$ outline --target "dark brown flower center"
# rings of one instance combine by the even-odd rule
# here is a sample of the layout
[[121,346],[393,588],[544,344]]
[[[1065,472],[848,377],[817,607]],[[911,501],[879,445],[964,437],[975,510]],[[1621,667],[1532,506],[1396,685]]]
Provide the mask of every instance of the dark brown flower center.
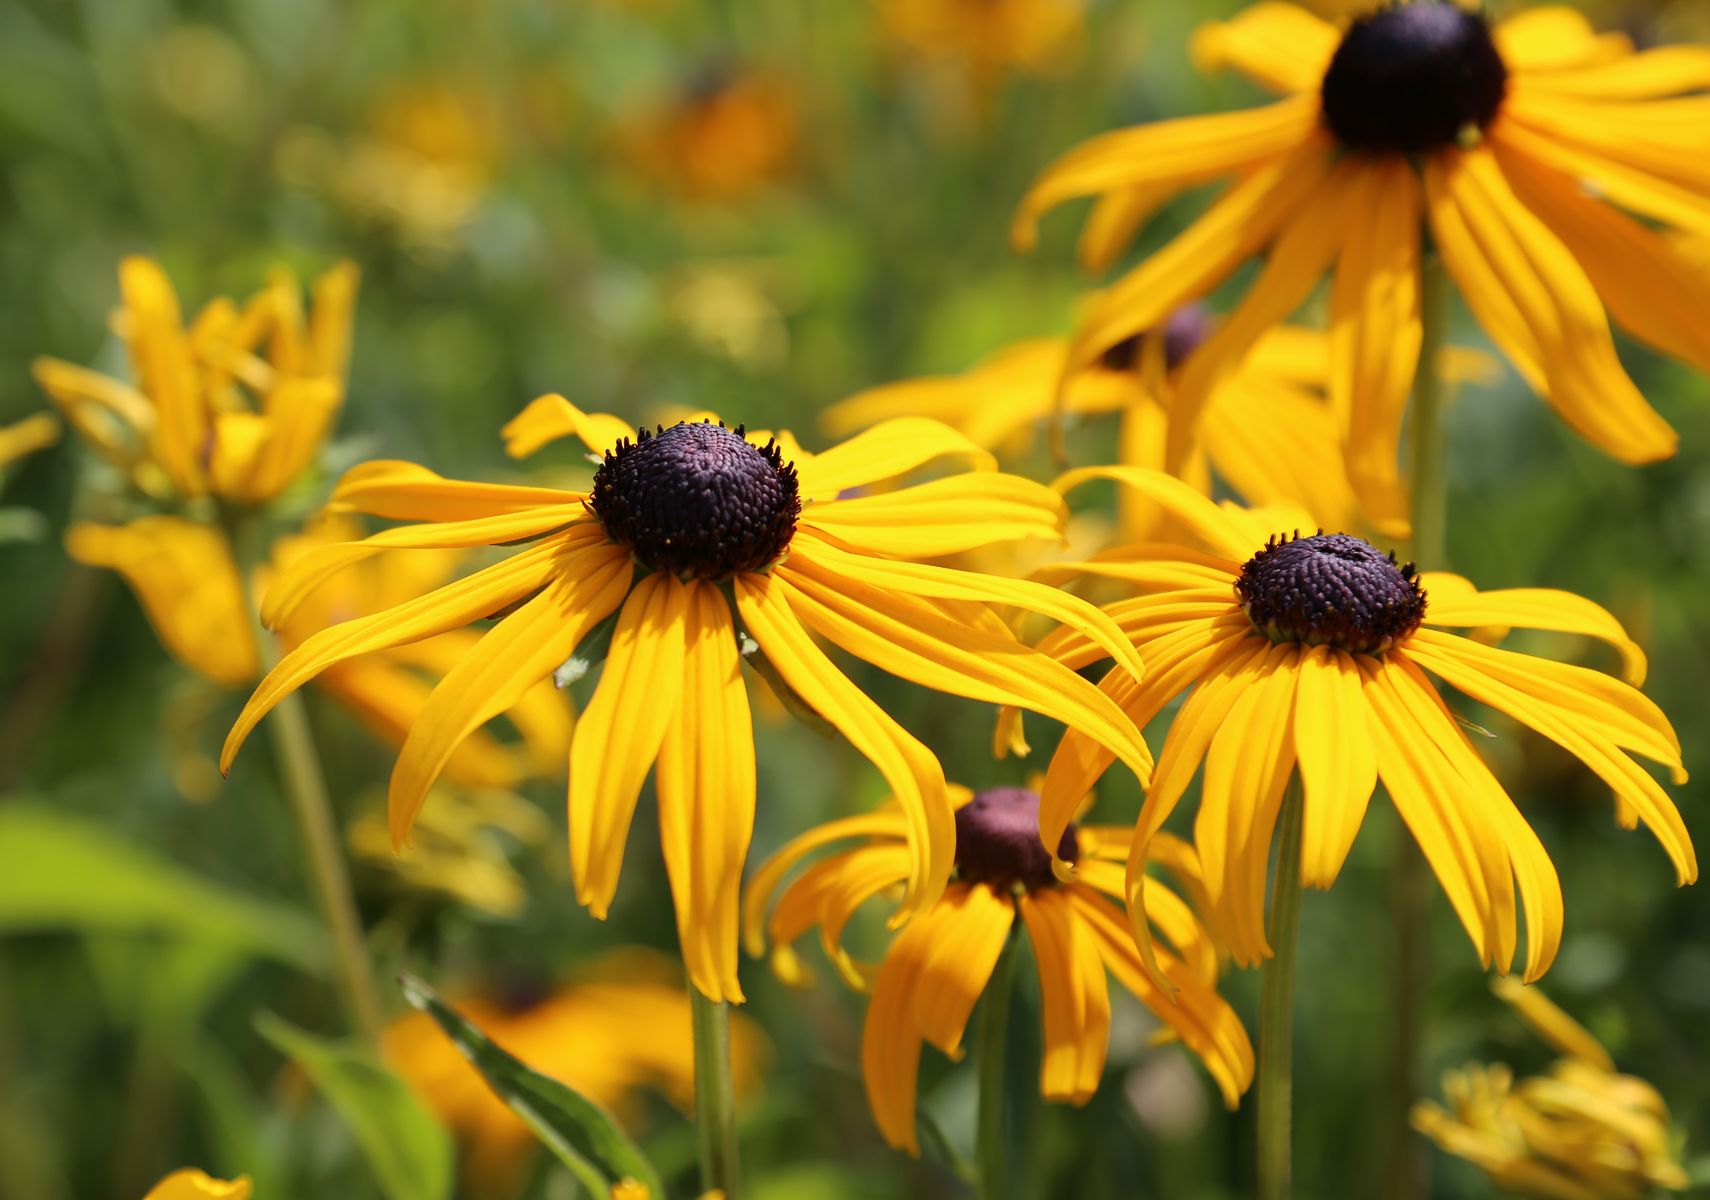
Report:
[[[987,790],[976,795],[955,813],[957,841],[955,859],[959,879],[973,883],[984,883],[1003,891],[1018,886],[1028,889],[1049,886],[1055,882],[1050,856],[1039,833],[1039,796],[1027,788],[1011,787]],[[1059,842],[1058,856],[1071,863],[1080,856],[1076,828],[1071,822]]]
[[758,448],[744,439],[743,432],[704,422],[657,429],[653,435],[641,428],[636,441],[622,440],[596,472],[589,504],[613,541],[628,547],[643,566],[660,571],[715,580],[775,563],[789,545],[801,507],[795,467],[784,462],[775,441]]
[[1253,625],[1273,641],[1336,646],[1355,653],[1382,654],[1419,627],[1428,603],[1412,562],[1398,567],[1393,554],[1385,555],[1364,540],[1345,534],[1318,534],[1314,536],[1274,538],[1243,566],[1234,590]]
[[1321,94],[1324,119],[1335,137],[1349,149],[1410,154],[1426,153],[1453,145],[1469,131],[1483,130],[1494,119],[1505,96],[1508,73],[1484,16],[1443,0],[1413,0],[1389,5],[1356,19],[1344,35],[1324,77]]

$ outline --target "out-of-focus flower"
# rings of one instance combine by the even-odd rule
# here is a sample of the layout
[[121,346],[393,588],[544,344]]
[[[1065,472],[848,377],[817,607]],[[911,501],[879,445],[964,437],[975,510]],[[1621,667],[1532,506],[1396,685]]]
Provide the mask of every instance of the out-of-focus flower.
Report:
[[224,132],[242,130],[260,98],[259,80],[241,43],[219,29],[207,24],[185,23],[166,31],[147,48],[145,57],[148,81],[161,105],[189,121]]
[[[452,997],[452,1004],[491,1040],[538,1072],[557,1079],[631,1123],[640,1115],[640,1093],[655,1090],[687,1112],[694,1106],[694,1060],[689,998],[681,984],[681,968],[651,950],[627,949],[603,955],[586,975],[540,996],[507,996],[500,992]],[[465,1151],[463,1175],[478,1195],[502,1194],[538,1145],[529,1129],[493,1092],[428,1014],[412,1013],[396,1021],[382,1036],[382,1055],[456,1134]],[[731,1018],[733,1077],[739,1096],[753,1092],[768,1050],[761,1031],[738,1013]]]
[[[1217,384],[1200,419],[1195,450],[1181,476],[1209,495],[1212,471],[1252,505],[1293,504],[1329,528],[1357,528],[1361,513],[1347,480],[1338,421],[1328,401],[1333,351],[1328,333],[1285,324],[1267,331]],[[912,414],[943,420],[990,450],[1024,449],[1057,408],[1067,349],[1066,339],[1034,339],[1006,347],[962,375],[927,377],[871,388],[828,407],[821,420],[828,432],[841,436],[889,417]],[[1121,416],[1118,456],[1121,465],[1163,469],[1169,416],[1182,364],[1216,327],[1216,319],[1202,306],[1193,303],[1171,314],[1162,326],[1117,344],[1095,364],[1072,375],[1061,393],[1062,412],[1071,418],[1116,412]],[[1157,538],[1156,507],[1124,494],[1122,530],[1130,541]],[[1496,364],[1473,350],[1448,349],[1443,368],[1452,379],[1489,379]]]
[[1080,55],[1084,39],[1085,0],[876,0],[877,21],[882,38],[894,51],[965,68],[976,85],[986,86],[1006,70],[1058,75],[1072,67]]
[[249,1200],[252,1190],[252,1183],[246,1175],[229,1182],[216,1179],[197,1169],[187,1168],[173,1172],[153,1187],[143,1200]]
[[789,336],[785,320],[759,271],[749,264],[708,262],[687,266],[666,283],[666,304],[670,317],[702,348],[751,371],[780,367],[789,352]]
[[365,810],[348,828],[345,839],[354,856],[384,874],[404,890],[437,895],[504,919],[519,915],[526,903],[526,884],[511,862],[509,843],[538,847],[551,833],[551,825],[537,807],[516,794],[497,788],[436,788],[414,827],[409,844],[395,852],[384,814]]
[[[1122,897],[1131,830],[1116,827],[1067,825],[1057,855],[1078,865],[1077,882],[1060,883],[1039,833],[1039,796],[1026,788],[999,788],[976,794],[956,789],[956,879],[935,906],[905,926],[876,965],[856,961],[842,946],[843,931],[861,904],[900,885],[908,868],[902,815],[893,807],[828,823],[792,841],[761,867],[750,884],[744,907],[745,940],[751,954],[761,954],[769,937],[778,974],[795,983],[804,976],[791,944],[817,925],[823,948],[849,985],[871,992],[860,1054],[869,1103],[881,1131],[889,1143],[917,1155],[915,1102],[922,1041],[960,1060],[965,1026],[1019,920],[1032,943],[1043,1003],[1044,1055],[1040,1085],[1045,1099],[1083,1105],[1095,1093],[1104,1069],[1110,1024],[1107,972],[1129,990],[1202,1060],[1231,1108],[1253,1079],[1253,1047],[1237,1015],[1217,993],[1218,947],[1184,900],[1159,885],[1146,891],[1146,918],[1171,948],[1156,951],[1168,989],[1147,974],[1121,911],[1106,896]],[[1164,833],[1153,842],[1153,860],[1168,866],[1191,892],[1202,887],[1193,849]],[[853,839],[858,843],[818,862],[785,886],[785,877],[818,849]]]
[[[176,659],[223,688],[248,686],[261,672],[247,591],[224,534],[213,526],[171,515],[152,515],[119,527],[80,523],[67,532],[67,549],[78,561],[119,571],[131,586],[162,643]],[[478,639],[472,631],[457,631],[345,662],[320,676],[319,686],[366,727],[390,745],[400,745],[438,679],[450,671]],[[503,711],[522,736],[521,745],[509,747],[478,728],[452,748],[446,767],[448,778],[467,787],[507,787],[533,775],[561,770],[572,727],[567,703],[545,678],[515,695]],[[352,564],[324,576],[291,620],[277,629],[284,648],[294,647],[311,632],[339,622],[369,616],[449,578],[456,565],[454,555],[426,553]],[[269,578],[317,550],[356,537],[361,529],[346,517],[319,522],[309,532],[279,539],[269,566],[254,583],[257,595]]]
[[640,175],[683,200],[736,204],[791,177],[797,169],[801,134],[798,96],[791,86],[771,74],[714,66],[669,99],[638,115],[620,133],[624,154]]
[[1642,1079],[1617,1073],[1611,1057],[1592,1035],[1535,988],[1500,979],[1495,989],[1548,1044],[1565,1056],[1541,1074],[1516,1081],[1508,1066],[1473,1064],[1445,1074],[1443,1084],[1447,1107],[1423,1100],[1413,1109],[1412,1124],[1446,1151],[1476,1164],[1502,1192],[1543,1200],[1642,1200],[1658,1189],[1683,1190],[1690,1182],[1675,1154],[1667,1105],[1655,1088]]
[[132,384],[57,359],[41,358],[32,365],[35,378],[74,429],[147,495],[160,499],[212,497],[250,506],[273,499],[311,467],[343,399],[357,280],[354,264],[341,262],[316,280],[307,312],[296,280],[283,268],[272,273],[265,288],[241,306],[224,296],[207,303],[186,328],[174,287],[158,265],[145,257],[124,259],[118,271],[123,302],[113,325],[131,353]]
[[[1524,908],[1529,934],[1524,970],[1529,981],[1546,971],[1559,945],[1563,914],[1559,879],[1544,847],[1455,719],[1427,672],[1560,744],[1614,789],[1621,826],[1646,825],[1658,839],[1684,885],[1698,876],[1693,844],[1675,803],[1635,756],[1658,762],[1684,783],[1680,743],[1665,715],[1634,686],[1643,681],[1645,655],[1606,610],[1569,592],[1527,588],[1481,592],[1459,575],[1416,572],[1355,536],[1289,533],[1273,513],[1218,506],[1182,482],[1157,472],[1111,466],[1069,472],[1056,485],[1065,492],[1090,479],[1108,478],[1145,492],[1206,548],[1141,543],[1115,548],[1087,562],[1049,567],[1041,578],[1099,577],[1122,581],[1145,593],[1105,609],[1130,634],[1146,665],[1143,683],[1111,671],[1103,685],[1142,729],[1175,697],[1192,689],[1173,721],[1139,817],[1129,878],[1131,915],[1139,912],[1148,844],[1206,762],[1194,834],[1212,903],[1206,917],[1242,965],[1270,956],[1262,912],[1270,847],[1285,788],[1297,770],[1304,787],[1303,883],[1327,889],[1338,876],[1380,777],[1486,964],[1507,972],[1517,949],[1517,910]],[[1432,627],[1541,629],[1597,638],[1620,651],[1630,684],[1590,669],[1488,645]],[[1110,760],[1103,749],[1072,728],[1057,748],[1042,789],[1042,835],[1052,846]],[[1067,667],[1084,667],[1107,652],[1060,630],[1039,643]],[[1138,919],[1134,930],[1144,949],[1150,933]]]
[[1441,0],[1372,7],[1343,29],[1289,3],[1262,3],[1197,32],[1191,53],[1203,69],[1231,67],[1287,98],[1255,110],[1180,119],[1109,133],[1073,149],[1043,173],[1020,206],[1016,243],[1031,246],[1038,215],[1073,197],[1100,197],[1089,221],[1106,263],[1164,202],[1183,189],[1229,178],[1230,186],[1195,223],[1098,297],[1071,341],[1066,367],[1077,371],[1262,255],[1265,264],[1230,317],[1185,366],[1177,391],[1167,459],[1173,471],[1187,460],[1195,424],[1218,381],[1265,330],[1284,320],[1331,272],[1332,398],[1349,436],[1351,479],[1365,509],[1389,537],[1407,534],[1408,498],[1396,453],[1422,343],[1421,244],[1425,231],[1474,315],[1527,381],[1576,432],[1624,463],[1646,463],[1675,454],[1677,435],[1641,395],[1619,362],[1608,321],[1668,355],[1710,372],[1710,279],[1690,269],[1658,228],[1710,231],[1710,172],[1704,152],[1710,46],[1670,46],[1637,52],[1624,34],[1596,34],[1583,17],[1560,5],[1524,8],[1493,26],[1478,9]]
[[[751,710],[740,666],[744,658],[840,733],[885,776],[908,820],[911,863],[905,916],[929,909],[951,873],[952,819],[941,768],[932,752],[896,723],[817,646],[811,633],[906,680],[952,695],[1018,705],[1086,731],[1144,779],[1151,760],[1140,734],[1096,687],[1020,644],[991,606],[1012,606],[1074,627],[1135,671],[1139,661],[1119,629],[1087,602],[1050,587],[921,563],[997,541],[1059,537],[1066,508],[1049,488],[995,471],[992,456],[939,422],[891,421],[819,455],[805,453],[786,435],[764,439],[710,423],[681,423],[631,441],[626,423],[546,395],[505,427],[510,451],[522,456],[557,438],[574,437],[604,460],[587,492],[449,480],[412,463],[377,461],[352,469],[333,492],[334,507],[419,522],[304,557],[268,594],[263,615],[273,624],[294,621],[298,598],[325,572],[392,548],[526,545],[500,564],[373,616],[336,625],[301,642],[262,682],[232,729],[222,767],[281,697],[350,657],[452,630],[515,605],[445,677],[408,736],[392,776],[389,804],[394,839],[405,837],[425,795],[461,737],[563,664],[597,633],[605,664],[592,700],[577,725],[570,753],[570,855],[579,901],[604,918],[617,888],[627,834],[643,782],[656,760],[662,843],[685,961],[694,984],[710,998],[737,1000],[739,882],[755,815],[755,767]],[[947,459],[970,460],[976,469],[873,495],[861,490]]]
[[0,427],[0,472],[23,458],[55,444],[60,436],[59,423],[48,413],[36,413],[10,425]]

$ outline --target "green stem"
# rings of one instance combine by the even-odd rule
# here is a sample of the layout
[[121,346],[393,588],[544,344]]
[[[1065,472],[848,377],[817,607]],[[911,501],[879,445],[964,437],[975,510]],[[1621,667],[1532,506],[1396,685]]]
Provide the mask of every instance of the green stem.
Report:
[[1293,994],[1302,892],[1301,883],[1303,788],[1297,772],[1287,785],[1278,820],[1278,850],[1266,930],[1273,954],[1263,967],[1258,1075],[1258,1200],[1287,1200],[1291,1191],[1292,1072]]
[[984,1200],[1001,1200],[1011,1192],[1007,1152],[1009,1144],[1005,1086],[1009,1017],[1015,939],[1013,931],[999,957],[985,990],[978,1034],[978,1106],[976,1144],[979,1195]]
[[691,1001],[696,1100],[695,1113],[703,1191],[720,1190],[726,1200],[738,1200],[740,1189],[728,1004],[707,999],[691,982],[689,989]]
[[[293,691],[277,704],[268,722],[282,785],[294,811],[316,895],[333,941],[338,979],[349,1019],[356,1030],[369,1041],[377,1041],[382,1027],[381,1010],[369,953],[339,839],[329,792],[301,697]],[[262,560],[263,548],[254,544],[256,531],[247,517],[227,512],[224,523],[249,604],[260,668],[264,674],[277,659],[273,639],[259,622],[259,597],[252,592],[255,570]]]
[[[1417,1093],[1417,1069],[1423,1030],[1422,997],[1428,978],[1427,950],[1429,878],[1424,858],[1409,836],[1398,837],[1391,870],[1392,1028],[1383,1170],[1386,1191],[1396,1200],[1418,1200],[1425,1195],[1425,1162],[1408,1118]],[[1440,257],[1428,251],[1421,263],[1422,340],[1411,405],[1412,558],[1421,571],[1446,568],[1446,458],[1444,410],[1447,391],[1441,364],[1446,341],[1448,284]]]

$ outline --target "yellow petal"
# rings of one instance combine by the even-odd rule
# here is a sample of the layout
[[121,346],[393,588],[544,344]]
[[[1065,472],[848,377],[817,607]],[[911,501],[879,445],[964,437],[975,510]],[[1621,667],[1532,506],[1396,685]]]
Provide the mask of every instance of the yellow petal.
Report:
[[905,475],[938,459],[948,457],[963,459],[976,471],[995,471],[997,462],[991,454],[948,425],[923,417],[899,417],[877,425],[824,452],[797,463],[803,501],[835,500],[842,491]]
[[1511,1005],[1519,1016],[1547,1043],[1562,1054],[1578,1058],[1611,1073],[1615,1070],[1615,1065],[1608,1052],[1593,1035],[1535,987],[1525,985],[1509,977],[1494,981],[1493,988],[1498,996]]
[[1246,538],[1224,510],[1180,480],[1163,472],[1132,467],[1113,466],[1082,468],[1070,471],[1059,477],[1052,486],[1063,495],[1084,483],[1096,479],[1109,479],[1141,492],[1182,525],[1214,553],[1235,564],[1244,563],[1258,548]]
[[893,811],[880,811],[827,822],[792,840],[769,857],[752,875],[745,890],[742,909],[744,947],[751,956],[759,957],[765,950],[765,913],[780,885],[788,874],[811,854],[838,841],[860,837],[904,837],[906,830],[901,814]]
[[309,358],[304,366],[307,374],[336,382],[342,393],[342,381],[347,377],[356,295],[360,279],[359,270],[351,260],[341,260],[319,277],[314,284],[308,332]]
[[165,273],[151,260],[132,256],[120,263],[120,285],[129,324],[128,337],[140,390],[152,401],[156,415],[152,446],[154,456],[183,496],[198,497],[206,491],[201,458],[209,436],[209,415],[199,388],[177,297]]
[[887,1144],[918,1157],[915,1106],[921,1043],[913,1008],[920,975],[935,946],[938,923],[949,910],[935,905],[900,931],[880,965],[872,989],[862,1033],[861,1058],[863,1082],[874,1119]]
[[1110,1010],[1104,963],[1093,934],[1084,925],[1066,890],[1042,889],[1023,893],[1017,902],[1034,951],[1040,988],[1044,1040],[1040,1090],[1046,1099],[1084,1105],[1096,1090],[1108,1048]]
[[1590,65],[1625,56],[1632,51],[1631,41],[1621,34],[1598,35],[1583,13],[1564,5],[1545,5],[1519,10],[1496,26],[1494,36],[1499,53],[1511,72],[1528,74]]
[[1643,684],[1647,668],[1646,655],[1611,613],[1592,601],[1564,591],[1540,588],[1446,590],[1440,585],[1441,576],[1433,574],[1422,580],[1429,599],[1427,624],[1462,627],[1514,627],[1577,634],[1606,641],[1620,653],[1626,681],[1636,687]]
[[216,1179],[197,1169],[188,1168],[176,1171],[160,1181],[149,1192],[143,1200],[249,1200],[253,1188],[247,1175],[229,1182]]
[[974,1005],[984,991],[1014,925],[1015,909],[1011,899],[982,884],[956,884],[948,888],[936,911],[934,946],[919,969],[912,1008],[918,1034],[954,1060],[962,1056],[961,1040]]
[[1305,885],[1327,889],[1333,884],[1358,832],[1376,782],[1377,762],[1368,725],[1368,704],[1362,693],[1359,670],[1348,652],[1323,646],[1305,649],[1300,656],[1294,736],[1305,801],[1301,872]]
[[585,413],[559,394],[548,394],[537,398],[501,429],[506,451],[513,458],[528,457],[550,442],[572,435],[580,440],[592,456],[601,457],[615,449],[620,440],[627,438],[633,441],[637,435],[637,429],[629,423],[609,414]]
[[582,494],[549,488],[490,484],[447,479],[426,468],[404,461],[374,460],[350,469],[337,484],[327,506],[331,512],[358,512],[390,519],[417,521],[460,521],[517,513],[533,508],[581,502]]
[[1059,497],[1045,487],[1017,476],[992,472],[953,476],[894,491],[816,503],[804,508],[799,524],[824,533],[844,544],[876,554],[902,558],[936,558],[984,547],[994,542],[1034,538],[1059,540],[1066,512]]
[[1335,25],[1292,3],[1264,2],[1247,7],[1228,20],[1206,22],[1195,29],[1188,48],[1194,67],[1205,75],[1232,68],[1263,86],[1280,93],[1317,92],[1341,37]]
[[571,865],[578,898],[598,919],[605,919],[617,885],[627,833],[642,784],[652,766],[683,691],[689,590],[671,574],[652,574],[641,580],[621,609],[598,687],[576,728],[571,747],[569,809]]
[[37,413],[12,424],[0,428],[0,471],[26,456],[54,444],[59,438],[59,423],[48,413]]

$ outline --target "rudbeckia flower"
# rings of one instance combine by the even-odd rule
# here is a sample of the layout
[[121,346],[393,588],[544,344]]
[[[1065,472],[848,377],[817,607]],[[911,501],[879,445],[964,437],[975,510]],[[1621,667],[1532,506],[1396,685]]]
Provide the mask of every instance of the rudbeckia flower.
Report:
[[272,273],[266,287],[242,306],[223,296],[208,303],[186,328],[175,289],[161,268],[149,258],[129,257],[120,264],[121,305],[113,324],[130,352],[132,384],[54,358],[38,358],[31,368],[37,381],[70,424],[141,491],[156,499],[216,497],[241,505],[262,504],[278,495],[310,467],[343,400],[357,277],[353,263],[340,263],[316,280],[307,313],[295,278],[283,270]]
[[[67,531],[67,550],[78,561],[118,571],[130,585],[164,646],[181,663],[216,685],[228,688],[252,686],[262,671],[247,588],[224,535],[212,526],[175,516],[153,514],[120,527],[81,523]],[[451,670],[477,640],[471,631],[454,630],[431,639],[346,661],[318,677],[319,688],[384,742],[400,746],[437,680]],[[450,780],[467,787],[503,787],[540,774],[560,771],[570,735],[570,712],[547,680],[518,696],[506,715],[522,736],[521,746],[511,747],[479,730],[463,741],[445,767]],[[446,555],[416,555],[385,562],[357,563],[335,574],[278,631],[282,647],[290,648],[330,623],[373,614],[449,579],[456,563]],[[319,522],[307,532],[276,541],[268,570],[259,573],[253,591],[263,591],[269,578],[320,548],[356,537],[360,531],[348,518]]]
[[[1525,978],[1544,973],[1560,944],[1561,889],[1547,852],[1461,728],[1431,677],[1541,733],[1581,760],[1614,791],[1620,825],[1644,823],[1659,839],[1683,885],[1698,875],[1693,845],[1674,803],[1634,754],[1662,764],[1684,783],[1679,741],[1663,713],[1640,693],[1646,658],[1605,609],[1567,592],[1529,588],[1481,592],[1459,575],[1417,572],[1355,536],[1278,531],[1264,515],[1219,507],[1173,477],[1128,468],[1092,468],[1068,473],[1056,485],[1065,491],[1096,477],[1137,488],[1191,530],[1206,550],[1159,544],[1123,546],[1083,563],[1049,567],[1045,577],[1096,576],[1124,581],[1147,593],[1106,606],[1146,662],[1143,683],[1112,671],[1101,685],[1141,728],[1184,691],[1139,817],[1129,878],[1131,905],[1140,906],[1146,849],[1204,760],[1206,773],[1194,831],[1210,901],[1208,919],[1242,965],[1268,957],[1263,912],[1267,860],[1285,785],[1297,770],[1304,787],[1303,884],[1324,889],[1334,883],[1380,779],[1432,867],[1485,964],[1508,971],[1516,949],[1516,890],[1529,927]],[[1071,729],[1060,744],[1042,786],[1041,834],[1052,845],[1109,761],[1102,749]],[[1628,683],[1588,669],[1508,650],[1448,630],[1543,629],[1600,639],[1619,649]],[[1060,630],[1039,646],[1077,669],[1096,660],[1104,651]],[[1137,918],[1134,932],[1145,950],[1150,934]]]
[[1020,207],[1014,237],[1030,246],[1039,214],[1071,197],[1100,196],[1085,231],[1085,258],[1107,264],[1160,204],[1182,189],[1224,178],[1234,181],[1198,220],[1104,293],[1079,327],[1066,358],[1072,372],[1216,286],[1249,259],[1265,254],[1265,265],[1230,318],[1182,372],[1171,431],[1170,468],[1185,462],[1194,425],[1222,376],[1256,338],[1295,308],[1331,273],[1332,393],[1355,491],[1387,535],[1407,533],[1407,496],[1396,465],[1400,429],[1421,346],[1421,241],[1425,233],[1474,314],[1521,374],[1578,433],[1624,463],[1645,463],[1674,454],[1677,435],[1643,398],[1618,361],[1607,318],[1662,352],[1710,371],[1710,282],[1681,256],[1666,232],[1710,229],[1710,167],[1706,163],[1710,48],[1677,45],[1635,53],[1623,35],[1597,35],[1579,14],[1555,5],[1522,11],[1493,27],[1483,13],[1442,0],[1415,0],[1372,8],[1341,30],[1293,4],[1263,3],[1198,31],[1192,53],[1201,67],[1233,67],[1286,98],[1254,110],[1170,121],[1106,134],[1072,150],[1041,176]]
[[1496,990],[1545,1041],[1564,1056],[1541,1075],[1516,1080],[1509,1066],[1473,1064],[1445,1075],[1443,1085],[1448,1107],[1424,1100],[1413,1108],[1412,1124],[1444,1150],[1474,1164],[1504,1193],[1547,1200],[1642,1200],[1659,1189],[1684,1190],[1691,1182],[1676,1157],[1668,1107],[1654,1087],[1642,1079],[1618,1073],[1607,1051],[1593,1036],[1539,991],[1504,979]]
[[216,1179],[197,1169],[187,1168],[173,1172],[154,1186],[143,1200],[249,1200],[253,1186],[247,1176],[229,1182]]
[[[685,960],[695,985],[711,999],[737,999],[738,885],[752,827],[756,787],[751,712],[739,665],[746,659],[877,766],[907,814],[911,863],[902,919],[931,908],[951,873],[952,819],[938,760],[844,675],[814,640],[814,633],[887,671],[936,690],[1039,712],[1085,730],[1144,778],[1151,761],[1138,732],[1097,688],[1016,640],[988,604],[1011,605],[1071,624],[1137,672],[1139,659],[1115,625],[1090,605],[1052,588],[911,561],[957,553],[997,540],[1058,537],[1066,509],[1051,489],[994,471],[990,455],[934,421],[892,421],[820,455],[807,455],[786,438],[761,441],[711,422],[683,423],[629,440],[622,423],[544,396],[505,429],[512,453],[526,454],[555,438],[574,435],[603,460],[587,492],[450,480],[407,462],[371,462],[349,472],[332,495],[335,507],[419,522],[305,556],[270,591],[263,618],[284,621],[327,571],[391,548],[520,546],[503,562],[393,608],[334,626],[303,641],[264,680],[234,726],[222,761],[226,766],[262,715],[294,688],[351,656],[410,644],[508,609],[431,695],[406,739],[390,784],[393,837],[402,841],[434,778],[464,737],[574,656],[605,659],[600,681],[577,726],[570,752],[570,857],[579,900],[603,919],[615,894],[627,832],[642,784],[655,760],[662,840]],[[858,490],[953,455],[985,468],[869,495]]]
[[[452,998],[453,1005],[491,1040],[535,1070],[563,1082],[628,1123],[640,1119],[642,1094],[656,1091],[687,1113],[694,1104],[694,1062],[689,999],[681,984],[682,970],[657,953],[637,948],[608,952],[577,978],[548,989],[496,989]],[[429,1015],[415,1011],[395,1021],[381,1036],[381,1054],[456,1136],[463,1151],[462,1175],[471,1196],[510,1196],[539,1144],[529,1127],[500,1100]],[[768,1047],[759,1029],[738,1013],[731,1020],[733,1079],[739,1097],[756,1091]]]
[[[757,956],[771,939],[775,966],[786,981],[803,978],[792,944],[817,925],[825,951],[851,986],[871,992],[861,1046],[862,1075],[875,1120],[888,1143],[916,1155],[916,1076],[923,1041],[959,1061],[966,1024],[1018,922],[1033,946],[1041,992],[1044,1046],[1040,1088],[1046,1100],[1083,1105],[1095,1093],[1105,1066],[1110,1020],[1107,973],[1132,993],[1205,1064],[1230,1108],[1251,1082],[1255,1059],[1238,1016],[1216,992],[1218,948],[1182,897],[1157,885],[1146,891],[1145,919],[1169,945],[1156,953],[1168,991],[1147,974],[1115,898],[1124,896],[1122,861],[1128,856],[1130,829],[1069,824],[1061,829],[1055,857],[1040,839],[1039,796],[1028,789],[1010,787],[973,794],[957,789],[955,881],[936,904],[897,933],[877,966],[856,961],[842,946],[843,931],[859,906],[901,884],[908,869],[904,820],[894,807],[831,822],[788,843],[754,874],[745,901],[745,941]],[[1165,833],[1152,842],[1152,861],[1169,867],[1191,894],[1202,886],[1193,849]],[[852,839],[857,843],[820,860],[786,884],[789,874],[816,851]],[[1077,880],[1062,884],[1052,871],[1053,858],[1076,864]]]

